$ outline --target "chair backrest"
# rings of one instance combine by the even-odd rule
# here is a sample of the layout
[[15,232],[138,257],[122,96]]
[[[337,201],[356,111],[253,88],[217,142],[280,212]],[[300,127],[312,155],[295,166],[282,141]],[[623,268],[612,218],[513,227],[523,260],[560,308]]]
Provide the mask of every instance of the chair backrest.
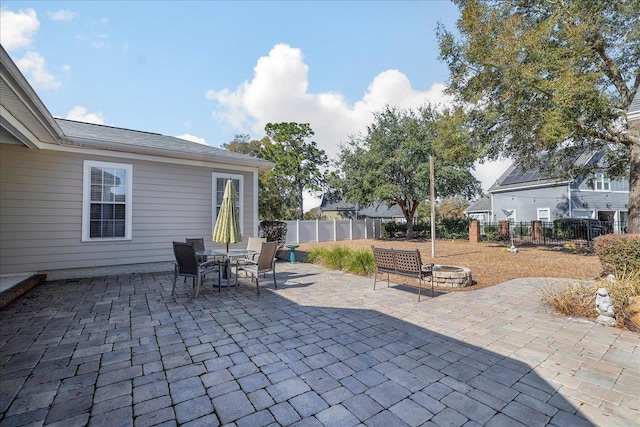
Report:
[[190,243],[173,242],[173,248],[179,274],[198,275],[198,263],[196,255],[196,250],[194,245]]
[[261,250],[258,259],[258,271],[270,270],[272,267],[272,263],[275,257],[277,248],[277,242],[263,242],[261,246]]
[[195,248],[196,251],[204,251],[205,249],[204,239],[202,238],[186,238],[185,241],[187,243],[193,244]]
[[421,257],[420,253],[418,249],[414,250],[395,250],[394,255],[396,270],[397,274],[404,274],[413,275],[418,274],[422,271]]
[[266,238],[260,238],[250,237],[248,238],[247,249],[249,251],[255,251],[259,253],[261,252],[262,247],[262,243],[266,242]]
[[394,249],[378,248],[371,246],[374,258],[374,262],[377,270],[380,272],[395,272]]

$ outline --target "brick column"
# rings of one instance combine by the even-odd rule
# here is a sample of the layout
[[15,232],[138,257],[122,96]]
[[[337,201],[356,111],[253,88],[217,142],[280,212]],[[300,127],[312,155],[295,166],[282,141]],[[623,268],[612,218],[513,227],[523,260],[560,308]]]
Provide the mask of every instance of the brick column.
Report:
[[500,220],[498,223],[498,229],[500,237],[500,239],[506,241],[510,239],[509,224],[509,222],[505,220]]
[[472,220],[469,225],[469,241],[472,243],[477,243],[481,241],[481,239],[480,224],[478,220]]
[[532,240],[542,240],[543,238],[542,222],[537,220],[535,221],[531,221],[532,233]]

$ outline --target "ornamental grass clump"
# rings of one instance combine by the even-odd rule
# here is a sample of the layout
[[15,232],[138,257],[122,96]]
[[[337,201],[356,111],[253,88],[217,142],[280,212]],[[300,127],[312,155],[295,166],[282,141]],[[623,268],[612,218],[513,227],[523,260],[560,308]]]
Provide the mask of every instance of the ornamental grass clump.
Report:
[[595,298],[596,291],[600,288],[606,288],[612,300],[616,317],[620,326],[624,325],[624,319],[628,312],[628,306],[631,297],[640,295],[640,271],[626,272],[617,275],[614,280],[602,279],[592,282],[581,282],[556,288],[550,288],[546,290],[543,300],[557,311],[565,315],[593,319],[597,317]]
[[361,276],[367,276],[374,272],[375,268],[375,264],[372,251],[370,250],[362,250],[351,250],[346,260],[344,270],[349,273]]
[[307,256],[307,260],[312,263],[336,270],[341,270],[353,274],[364,276],[369,275],[375,267],[373,256],[371,250],[354,249],[344,246],[338,246],[334,247],[318,247],[311,250]]

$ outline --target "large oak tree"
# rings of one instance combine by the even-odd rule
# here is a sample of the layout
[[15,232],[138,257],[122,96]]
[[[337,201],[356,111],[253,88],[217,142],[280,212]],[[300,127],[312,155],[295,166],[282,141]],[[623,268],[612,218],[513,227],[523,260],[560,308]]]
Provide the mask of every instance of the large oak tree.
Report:
[[374,115],[374,121],[368,128],[365,136],[352,136],[348,144],[343,144],[340,149],[338,164],[342,175],[343,193],[347,200],[364,206],[376,203],[396,204],[400,207],[407,222],[407,235],[412,236],[414,215],[419,205],[430,198],[430,174],[429,159],[432,155],[435,160],[435,182],[436,198],[460,195],[469,198],[480,192],[479,181],[472,175],[471,170],[476,155],[462,143],[459,133],[451,132],[451,122],[455,123],[456,116],[448,113],[439,114],[427,105],[416,112],[389,107]]
[[[576,170],[571,163],[578,153],[608,148],[607,173],[610,178],[628,178],[630,189],[628,230],[640,234],[640,136],[629,132],[627,112],[640,84],[640,0],[454,0],[461,12],[456,34],[441,27],[439,33],[441,58],[448,64],[451,76],[449,90],[467,114],[471,143],[488,159],[511,157],[527,165],[533,165],[546,158],[545,164],[537,164],[550,175],[567,175],[574,177],[594,172],[586,169]],[[550,156],[538,156],[540,152],[554,153]]]

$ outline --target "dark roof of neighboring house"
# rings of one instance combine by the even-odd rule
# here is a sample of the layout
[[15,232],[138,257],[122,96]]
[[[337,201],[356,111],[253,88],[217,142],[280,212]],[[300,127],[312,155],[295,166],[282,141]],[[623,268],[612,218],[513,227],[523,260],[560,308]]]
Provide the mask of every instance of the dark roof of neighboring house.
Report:
[[342,199],[329,198],[324,196],[321,201],[320,208],[326,210],[338,210],[336,211],[345,210],[355,210],[356,204],[347,202]]
[[470,213],[487,212],[491,211],[491,199],[488,197],[481,197],[475,201],[468,207],[463,211],[466,213]]
[[342,199],[334,200],[330,200],[323,197],[320,207],[321,211],[351,211],[355,212],[357,209],[358,216],[363,216],[371,218],[404,218],[401,208],[396,203],[389,208],[386,203],[382,202],[360,208],[358,208],[356,204],[347,202]]
[[242,164],[255,167],[268,168],[272,166],[271,162],[203,144],[201,144],[175,137],[154,133],[74,121],[56,118],[55,120],[62,130],[68,141],[65,145],[77,145],[135,153],[160,155],[195,160],[218,161],[222,163]]
[[404,218],[401,208],[396,204],[395,204],[390,207],[385,203],[381,203],[380,205],[371,205],[358,210],[358,216],[365,216],[371,218]]
[[[532,185],[540,185],[560,183],[565,183],[569,181],[565,179],[560,179],[550,178],[542,173],[538,167],[526,168],[518,163],[514,163],[503,173],[489,189],[488,191],[491,192],[522,187],[526,187]],[[597,153],[591,152],[578,155],[574,163],[578,166],[582,166],[593,160]]]

